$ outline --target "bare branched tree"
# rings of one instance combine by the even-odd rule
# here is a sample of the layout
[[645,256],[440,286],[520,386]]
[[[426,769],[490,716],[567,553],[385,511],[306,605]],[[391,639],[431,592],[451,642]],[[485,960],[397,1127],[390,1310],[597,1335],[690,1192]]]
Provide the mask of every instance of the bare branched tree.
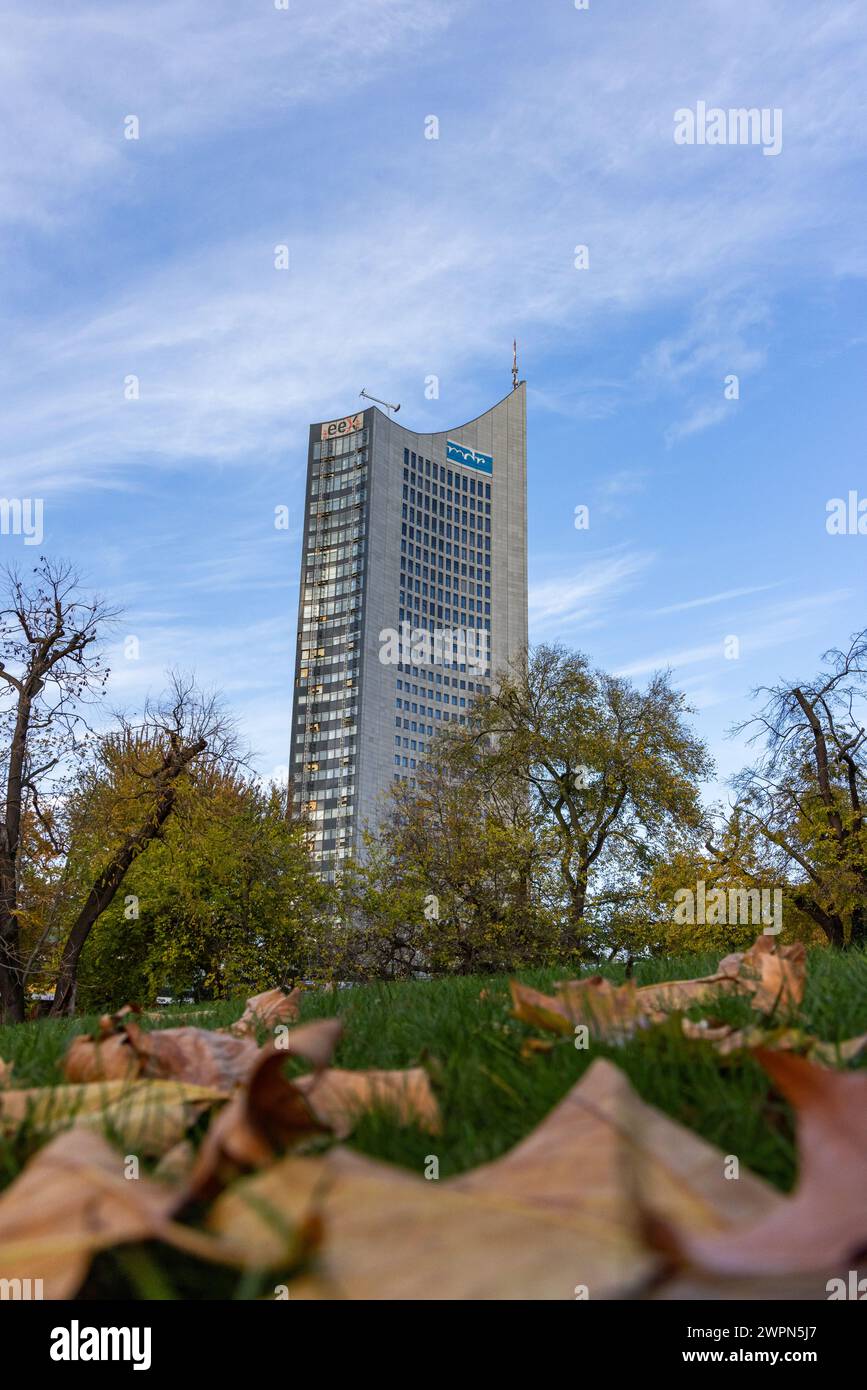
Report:
[[[863,810],[867,791],[867,633],[865,629],[853,638],[847,650],[831,650],[823,656],[823,668],[810,683],[786,682],[756,691],[767,699],[759,714],[734,732],[752,728],[751,742],[763,743],[761,757],[734,780],[738,795],[735,816],[752,844],[758,834],[795,907],[820,927],[830,943],[839,947],[867,940],[867,829]],[[734,862],[738,856],[737,841],[727,850]]]
[[0,612],[0,762],[3,802],[0,811],[0,1002],[5,1019],[16,1022],[24,1017],[24,987],[18,911],[19,857],[23,816],[27,809],[51,832],[46,800],[51,794],[52,779],[70,756],[74,756],[86,725],[85,710],[89,701],[99,696],[108,674],[99,649],[99,635],[115,613],[99,598],[82,599],[78,592],[78,576],[68,564],[41,559],[27,581],[14,569],[5,570]]
[[[182,800],[181,790],[205,787],[217,766],[224,771],[241,768],[234,726],[214,696],[200,693],[193,679],[174,673],[166,697],[147,703],[139,720],[116,715],[109,733],[95,734],[90,707],[100,703],[108,673],[100,649],[100,639],[117,614],[99,598],[82,598],[78,576],[68,564],[42,559],[29,579],[7,570],[0,619],[0,767],[4,797],[0,822],[0,1011],[8,1023],[24,1019],[27,979],[48,960],[57,968],[52,1013],[72,1011],[79,958],[94,924],[111,903],[132,863],[159,834]],[[29,847],[38,843],[54,887],[37,940],[22,947],[22,924],[31,925],[26,902],[22,902],[22,872]],[[91,883],[67,873],[76,835],[86,834],[99,809],[99,870]]]

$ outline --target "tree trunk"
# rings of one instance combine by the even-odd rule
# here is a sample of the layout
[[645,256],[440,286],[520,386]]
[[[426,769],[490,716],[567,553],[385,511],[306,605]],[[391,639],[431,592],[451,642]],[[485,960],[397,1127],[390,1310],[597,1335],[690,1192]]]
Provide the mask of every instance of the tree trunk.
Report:
[[18,926],[16,918],[3,907],[0,911],[0,1020],[5,1024],[24,1022],[25,1012],[25,996],[18,944]]
[[23,1021],[25,1012],[24,984],[20,958],[19,926],[15,910],[15,866],[7,852],[1,851],[0,856],[0,1014],[4,1023],[15,1023]]
[[71,1013],[73,1009],[79,959],[92,927],[112,901],[133,861],[159,833],[172,811],[176,796],[175,781],[191,760],[207,746],[203,738],[176,754],[167,762],[164,772],[169,781],[163,787],[156,805],[144,825],[128,837],[115,856],[104,869],[92,887],[64,945],[50,1015],[56,1017]]

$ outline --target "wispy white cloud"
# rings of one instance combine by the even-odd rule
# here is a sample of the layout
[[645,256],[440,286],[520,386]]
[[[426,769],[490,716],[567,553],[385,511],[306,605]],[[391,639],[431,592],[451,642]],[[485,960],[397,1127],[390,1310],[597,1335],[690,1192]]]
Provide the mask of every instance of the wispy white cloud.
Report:
[[700,433],[732,417],[732,403],[725,404],[720,402],[714,404],[704,404],[696,406],[684,419],[667,428],[664,435],[666,444],[671,445],[694,434]]
[[[233,694],[263,758],[280,763],[286,744],[301,491],[308,421],[346,412],[363,383],[400,402],[410,427],[439,429],[472,416],[491,402],[491,363],[502,362],[505,394],[511,337],[518,332],[533,421],[575,439],[576,462],[589,443],[610,451],[607,477],[593,494],[594,518],[626,508],[651,470],[642,447],[650,432],[673,443],[739,414],[722,396],[722,376],[735,371],[748,382],[774,365],[777,301],[809,280],[821,293],[844,276],[867,276],[863,185],[856,177],[867,143],[858,101],[867,48],[867,14],[861,4],[760,1],[738,12],[716,0],[696,0],[665,27],[652,7],[594,7],[592,19],[565,6],[380,0],[242,7],[233,0],[154,0],[145,9],[72,0],[56,12],[14,0],[5,15],[0,94],[7,135],[0,150],[0,229],[6,249],[0,400],[6,474],[22,494],[44,496],[52,551],[83,540],[101,580],[128,601],[132,630],[143,634],[142,662],[117,667],[117,691],[135,702],[180,654]],[[624,631],[636,651],[635,593],[670,535],[649,494],[629,549],[600,551],[578,565],[550,558],[531,594],[531,632],[537,638]],[[672,143],[673,110],[696,101],[783,106],[784,152],[773,161],[750,149],[682,149]],[[726,682],[716,639],[660,631],[658,665],[679,654],[709,700]],[[292,529],[278,548],[270,518],[276,503],[295,505]],[[744,652],[773,625],[772,615],[747,615]],[[811,631],[807,612],[779,613],[779,635]],[[423,115],[440,109],[441,139],[423,140]],[[123,141],[125,115],[141,117],[141,140]],[[273,247],[288,243],[292,269],[274,270]],[[574,246],[590,246],[590,270],[575,269]],[[140,400],[124,400],[124,378],[139,377]],[[424,397],[429,374],[440,377],[439,399]],[[125,521],[140,503],[147,524]]]
[[661,616],[716,604],[730,600],[748,596],[779,587],[782,581],[776,583],[730,589],[713,594],[687,600],[657,608],[652,611],[653,616]]
[[[618,674],[629,677],[635,677],[669,669],[677,673],[691,667],[712,663],[720,671],[739,667],[739,662],[748,660],[763,652],[789,644],[820,633],[827,620],[824,616],[829,608],[835,608],[852,596],[849,590],[836,589],[822,594],[816,594],[769,606],[747,617],[734,632],[721,632],[715,640],[660,652],[648,657],[643,657],[620,666]],[[726,647],[732,635],[738,640],[737,656],[727,658]]]
[[[454,6],[447,0],[434,6],[402,0],[331,0],[327,6],[297,4],[281,11],[271,3],[244,7],[230,0],[150,0],[146,10],[92,0],[75,0],[51,11],[14,2],[4,18],[4,41],[0,61],[5,137],[0,148],[0,222],[56,226],[60,218],[86,219],[94,190],[111,199],[140,197],[136,158],[143,152],[159,156],[186,144],[212,139],[231,129],[260,127],[301,107],[320,109],[333,98],[335,80],[346,94],[383,76],[395,61],[406,62],[449,24]],[[140,120],[140,141],[125,141],[123,120],[132,113]]]
[[[824,218],[821,256],[851,268],[857,256],[822,192],[837,169],[857,161],[866,139],[838,90],[867,48],[867,23],[852,5],[835,14],[799,16],[768,3],[741,21],[737,45],[718,6],[706,0],[662,32],[652,12],[631,17],[629,42],[606,17],[548,51],[539,67],[502,63],[496,83],[474,93],[477,108],[453,113],[437,143],[422,140],[421,123],[401,142],[385,197],[379,181],[351,185],[340,216],[251,214],[248,226],[177,251],[164,264],[135,266],[123,285],[112,279],[95,303],[48,311],[36,333],[7,322],[19,345],[3,376],[2,427],[13,467],[47,491],[65,484],[132,486],[145,460],[193,467],[255,455],[267,462],[317,414],[342,410],[372,373],[415,409],[419,424],[440,427],[479,406],[466,386],[481,361],[502,350],[519,323],[530,361],[560,342],[591,341],[603,321],[665,305],[697,304],[684,323],[633,364],[632,381],[539,391],[539,404],[593,419],[649,390],[688,391],[685,417],[668,429],[670,443],[720,422],[736,406],[722,400],[721,371],[757,371],[765,358],[773,289],[803,274],[797,239]],[[233,129],[267,126],[296,109],[315,122],[326,99],[340,99],[416,51],[449,55],[442,38],[461,20],[456,6],[390,1],[238,14],[235,5],[164,2],[141,15],[78,5],[60,17],[21,12],[11,28],[6,99],[19,130],[6,149],[28,149],[29,183],[12,153],[6,170],[7,214],[43,217],[60,234],[65,217],[86,223],[94,178],[111,205],[133,205],[144,196],[135,160],[197,148]],[[671,137],[673,109],[692,93],[739,101],[746,90],[787,106],[787,147],[778,161],[751,158],[757,151],[676,148]],[[119,126],[129,109],[143,117],[142,141],[123,142]],[[273,245],[284,238],[290,246],[291,271],[273,270]],[[478,167],[509,169],[478,198]],[[439,406],[424,400],[424,379],[431,372],[442,378]],[[122,384],[129,373],[140,377],[141,400],[124,401]],[[590,245],[590,270],[574,269],[573,246]],[[82,101],[77,73],[89,74],[89,100]]]
[[648,553],[616,553],[600,554],[585,562],[574,572],[532,584],[529,593],[529,620],[531,641],[558,633],[566,634],[600,622],[615,600],[629,590],[652,563],[653,557]]

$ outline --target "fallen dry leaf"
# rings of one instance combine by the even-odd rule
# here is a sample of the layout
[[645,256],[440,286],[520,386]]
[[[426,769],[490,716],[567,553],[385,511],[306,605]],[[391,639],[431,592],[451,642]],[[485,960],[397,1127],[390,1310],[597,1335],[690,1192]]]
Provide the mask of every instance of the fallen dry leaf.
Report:
[[77,1292],[95,1252],[118,1243],[149,1238],[157,1234],[171,1206],[172,1194],[144,1177],[129,1181],[124,1176],[124,1158],[98,1134],[78,1129],[59,1135],[38,1152],[15,1181],[0,1196],[0,1278],[41,1280],[44,1298],[68,1299]]
[[312,1075],[295,1078],[294,1084],[306,1097],[317,1119],[339,1138],[347,1138],[361,1114],[376,1110],[390,1111],[401,1125],[416,1124],[428,1133],[440,1133],[441,1119],[438,1104],[431,1088],[429,1076],[423,1067],[403,1070],[370,1070],[356,1071],[328,1068]]
[[867,1034],[836,1043],[822,1040],[797,1028],[785,1027],[769,1029],[756,1024],[742,1029],[730,1024],[683,1018],[681,1024],[684,1036],[691,1040],[710,1042],[719,1055],[726,1056],[742,1051],[763,1047],[777,1051],[792,1051],[829,1066],[840,1065],[856,1059],[867,1049]]
[[555,1044],[551,1040],[528,1037],[524,1039],[521,1045],[520,1054],[522,1060],[530,1060],[535,1054],[551,1052]]
[[165,1081],[136,1080],[130,1081],[111,1081],[5,1091],[0,1092],[0,1133],[11,1134],[26,1123],[38,1136],[49,1136],[72,1127],[113,1135],[129,1151],[157,1157],[178,1142],[201,1114],[226,1099],[222,1092],[188,1084]]
[[155,1166],[152,1175],[154,1180],[170,1184],[176,1187],[186,1183],[194,1167],[196,1156],[196,1150],[190,1139],[181,1139],[165,1152]]
[[140,1010],[130,1005],[114,1014],[101,1017],[96,1036],[82,1035],[73,1039],[64,1061],[64,1074],[69,1082],[87,1082],[105,1079],[125,1079],[137,1076],[177,1080],[221,1089],[228,1093],[247,1077],[258,1055],[257,1028],[274,1028],[279,1023],[298,1019],[300,990],[287,994],[276,988],[249,998],[243,1016],[229,1030],[215,1030],[189,1025],[143,1031],[133,1018]]
[[125,1030],[113,1034],[95,1038],[82,1034],[72,1039],[63,1062],[63,1072],[68,1082],[87,1083],[103,1080],[125,1080],[138,1076],[141,1070],[139,1058],[132,1046]]
[[449,1186],[526,1201],[566,1216],[584,1212],[629,1227],[631,1198],[640,1195],[642,1204],[662,1212],[679,1209],[689,1225],[719,1226],[725,1213],[743,1212],[753,1215],[778,1199],[772,1188],[748,1172],[737,1185],[726,1180],[723,1157],[716,1148],[640,1099],[622,1070],[606,1059],[598,1059],[534,1131],[503,1157],[450,1181]]
[[746,953],[735,953],[723,959],[718,967],[720,971],[736,970],[735,978],[752,992],[752,1007],[763,1014],[775,1012],[789,1013],[802,1003],[806,980],[806,947],[800,942],[780,946],[774,937],[762,934]]
[[715,1000],[722,994],[751,992],[740,979],[736,972],[730,972],[720,969],[714,975],[688,980],[667,981],[640,987],[637,991],[639,1006],[649,1016],[678,1011]]
[[268,1165],[286,1149],[301,1140],[326,1131],[298,1086],[283,1075],[282,1066],[288,1056],[301,1057],[312,1063],[317,1071],[326,1066],[340,1035],[341,1023],[334,1019],[323,1019],[298,1027],[281,1039],[281,1047],[271,1044],[261,1050],[248,1078],[212,1123],[204,1138],[190,1182],[190,1196],[198,1198],[216,1193],[237,1175]]
[[5,1061],[0,1057],[0,1088],[10,1087],[12,1084],[13,1063]]
[[850,1039],[836,1043],[820,1040],[814,1040],[809,1052],[810,1059],[830,1066],[837,1065],[855,1060],[867,1050],[867,1032]]
[[127,1036],[139,1060],[142,1076],[163,1079],[173,1079],[211,1087],[228,1093],[248,1076],[258,1056],[259,1049],[254,1037],[235,1037],[221,1032],[186,1026],[145,1032],[133,1023],[127,1025]]
[[867,1248],[867,1208],[863,1199],[867,1181],[867,1073],[836,1072],[788,1053],[759,1048],[754,1054],[796,1111],[799,1164],[799,1181],[791,1197],[779,1201],[752,1221],[714,1235],[675,1229],[668,1234],[678,1255],[700,1268],[721,1275],[788,1274],[818,1270],[850,1261]]
[[63,1071],[67,1082],[86,1083],[103,1080],[124,1080],[133,1078],[140,1073],[140,1066],[127,1033],[127,1024],[139,1011],[137,1006],[125,1005],[114,1014],[100,1016],[95,1034],[81,1034],[72,1039],[63,1062]]
[[[288,1281],[290,1299],[356,1299],[373,1300],[507,1298],[572,1298],[580,1252],[574,1229],[538,1213],[495,1202],[487,1203],[387,1165],[343,1150],[333,1150],[319,1162],[328,1181],[321,1198],[321,1246],[309,1272]],[[269,1213],[259,1224],[263,1252],[274,1220],[271,1211],[287,1202],[291,1214],[299,1185],[296,1165],[304,1160],[289,1157],[270,1172]]]
[[651,1009],[639,1000],[640,992],[632,980],[619,986],[597,975],[578,981],[566,982],[558,987],[558,997],[565,1005],[574,1023],[585,1024],[595,1036],[611,1042],[622,1042],[633,1036],[637,1029],[664,1017],[662,1013]]
[[69,1082],[88,1082],[103,1079],[122,1079],[141,1077],[176,1080],[218,1089],[228,1093],[248,1075],[258,1053],[258,1047],[254,1038],[188,1026],[144,1031],[132,1018],[128,1009],[102,1018],[96,1036],[81,1035],[73,1039],[63,1063],[64,1074]]
[[[781,1199],[760,1180],[745,1172],[737,1184],[725,1181],[723,1154],[639,1100],[620,1070],[601,1058],[531,1135],[503,1158],[454,1179],[438,1183],[337,1148],[318,1161],[330,1180],[321,1197],[322,1245],[312,1269],[290,1282],[291,1298],[428,1299],[574,1299],[577,1284],[587,1284],[591,1298],[612,1297],[642,1289],[664,1263],[644,1242],[638,1197],[694,1229],[717,1230],[725,1220],[751,1219]],[[298,1196],[297,1158],[286,1158],[269,1187],[269,1205],[292,1204]]]
[[271,1030],[279,1023],[296,1022],[300,1016],[300,989],[296,988],[287,994],[277,987],[254,996],[247,1000],[245,1011],[241,1018],[232,1025],[229,1031],[236,1036],[248,1036],[255,1039],[259,1028],[264,1028]]
[[219,1238],[223,1248],[242,1264],[253,1268],[290,1267],[319,1244],[323,1233],[319,1211],[323,1193],[331,1178],[321,1159],[294,1156],[280,1160],[250,1177],[238,1180],[214,1202],[207,1216],[207,1230]]
[[514,1016],[527,1024],[565,1035],[574,1033],[574,1024],[567,1006],[559,999],[546,995],[531,987],[514,980],[509,980],[512,999]]
[[618,986],[598,975],[556,984],[556,994],[551,997],[516,981],[510,981],[514,1015],[520,1020],[543,1029],[564,1034],[573,1032],[575,1025],[586,1025],[597,1038],[617,1044],[633,1036],[636,1030],[663,1021],[667,1014],[717,999],[722,994],[732,993],[750,996],[753,1008],[767,1015],[777,1010],[788,1013],[802,1001],[806,975],[806,951],[801,943],[780,947],[772,937],[761,935],[748,951],[723,957],[715,974],[690,980],[675,980],[639,987],[631,980]]

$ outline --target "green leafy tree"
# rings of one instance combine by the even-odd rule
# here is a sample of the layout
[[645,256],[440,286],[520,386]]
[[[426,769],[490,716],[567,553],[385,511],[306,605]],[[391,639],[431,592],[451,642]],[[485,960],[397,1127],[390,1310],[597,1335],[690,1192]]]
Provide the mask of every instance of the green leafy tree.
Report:
[[390,808],[375,837],[370,838],[365,865],[352,871],[363,892],[357,893],[354,920],[365,923],[363,954],[382,968],[387,956],[387,974],[422,969],[434,973],[490,973],[527,964],[555,951],[557,928],[538,891],[543,856],[523,787],[500,777],[486,785],[487,764],[479,745],[461,730],[452,735],[435,738],[413,786],[405,782],[393,788]]
[[236,774],[213,773],[209,787],[189,788],[164,836],[130,870],[120,896],[99,920],[81,964],[80,996],[89,1008],[105,1007],[129,1000],[151,1000],[164,988],[177,995],[191,992],[198,998],[222,998],[294,982],[306,974],[330,905],[329,892],[314,875],[303,822],[287,818],[285,793],[274,787],[264,789]]
[[556,646],[541,646],[514,664],[486,698],[476,702],[471,740],[481,749],[486,786],[503,779],[522,788],[531,812],[534,835],[549,850],[558,882],[567,948],[580,960],[592,961],[619,949],[617,904],[630,901],[675,831],[683,827],[700,827],[703,817],[698,784],[713,771],[706,749],[687,727],[685,696],[672,689],[667,674],[657,674],[642,691],[623,678],[592,669],[586,656]]

